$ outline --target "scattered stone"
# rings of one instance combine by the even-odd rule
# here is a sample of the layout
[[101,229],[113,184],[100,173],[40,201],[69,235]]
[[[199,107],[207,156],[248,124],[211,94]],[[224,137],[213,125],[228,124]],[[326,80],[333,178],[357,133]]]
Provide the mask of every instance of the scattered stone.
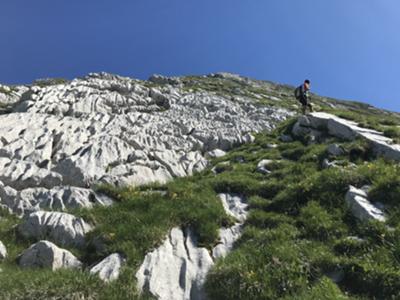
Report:
[[340,156],[344,154],[344,151],[342,147],[341,147],[337,144],[331,144],[327,147],[327,151],[329,155],[334,156]]
[[270,149],[274,149],[278,147],[278,145],[276,144],[268,144],[267,143],[266,148]]
[[337,163],[336,165],[335,161],[331,162],[327,159],[325,158],[322,162],[322,168],[325,169],[333,167],[337,167]]
[[221,162],[214,166],[211,170],[214,174],[218,174],[223,172],[224,171],[228,168],[230,167],[230,161],[223,161],[225,162]]
[[7,251],[5,246],[0,240],[0,260],[2,260],[6,258],[7,256]]
[[154,83],[159,84],[165,84],[176,85],[181,83],[180,79],[177,77],[168,77],[157,74],[153,74],[148,80]]
[[55,270],[62,268],[80,268],[82,264],[72,253],[64,249],[58,247],[54,244],[48,241],[43,240],[34,244],[29,248],[22,253],[19,259],[19,265],[22,267],[30,267],[49,268]]
[[85,234],[92,229],[85,221],[70,214],[58,212],[53,212],[39,211],[30,214],[18,228],[19,232],[25,237],[38,239],[49,238],[60,246],[73,246],[82,247],[85,243]]
[[118,279],[122,265],[125,263],[125,258],[121,255],[117,253],[115,253],[110,255],[94,266],[90,269],[90,273],[94,274],[98,274],[98,275],[102,280],[106,282],[110,282],[115,280]]
[[259,162],[257,166],[256,171],[262,174],[267,175],[265,174],[270,174],[271,172],[267,167],[274,162],[273,160],[265,159]]
[[292,142],[293,140],[293,138],[289,135],[281,135],[280,138],[281,141],[284,142]]
[[244,156],[238,156],[236,157],[235,157],[234,161],[241,164],[246,162],[246,160]]
[[215,150],[207,152],[208,157],[213,158],[218,158],[226,155],[226,152],[220,149],[215,149]]
[[355,188],[354,186],[350,186],[348,191],[345,197],[346,202],[349,206],[353,214],[359,219],[363,221],[372,219],[384,222],[386,219],[384,212],[368,201],[368,197],[366,192],[364,190]]
[[331,279],[334,283],[339,283],[344,280],[345,274],[345,273],[343,269],[341,268],[340,268],[333,270],[333,271],[326,274],[327,277]]
[[364,243],[365,241],[365,239],[363,239],[357,236],[350,236],[346,237],[346,239],[354,241],[360,243]]

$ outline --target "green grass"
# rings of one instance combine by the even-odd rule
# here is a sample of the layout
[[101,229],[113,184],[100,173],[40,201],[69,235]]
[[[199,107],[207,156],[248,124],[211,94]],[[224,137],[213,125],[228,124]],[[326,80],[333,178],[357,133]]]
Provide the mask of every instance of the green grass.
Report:
[[[227,184],[230,188],[243,189],[248,196],[251,209],[243,235],[236,245],[235,250],[224,259],[219,261],[208,276],[207,289],[212,299],[368,299],[395,299],[400,296],[400,290],[398,285],[400,261],[400,245],[398,241],[400,229],[399,205],[397,189],[400,185],[399,168],[391,162],[374,158],[369,151],[369,145],[362,140],[351,142],[333,141],[341,144],[345,151],[341,159],[348,162],[355,161],[359,168],[340,168],[320,169],[321,160],[326,156],[326,146],[334,140],[330,140],[324,145],[305,145],[299,141],[278,144],[280,155],[273,152],[272,157],[281,157],[285,161],[270,174],[266,176],[269,193],[264,192],[260,180],[249,176],[242,176],[226,171],[224,176],[230,180]],[[388,223],[396,230],[392,231],[380,223],[360,223],[349,212],[344,200],[344,196],[350,184],[357,186],[368,184],[372,186],[371,199],[391,205]],[[338,269],[343,271],[343,280],[336,284],[325,276]],[[259,156],[268,157],[267,150],[259,150]],[[265,139],[276,138],[277,132]],[[234,158],[236,150],[228,154]],[[356,235],[360,240],[349,238]],[[255,145],[264,143],[256,140]],[[240,148],[240,153],[246,151]]]

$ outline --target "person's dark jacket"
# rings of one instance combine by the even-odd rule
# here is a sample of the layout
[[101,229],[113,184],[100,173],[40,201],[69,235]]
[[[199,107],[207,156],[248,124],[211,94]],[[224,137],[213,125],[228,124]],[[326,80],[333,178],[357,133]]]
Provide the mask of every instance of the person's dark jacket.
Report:
[[304,85],[302,84],[296,89],[299,97],[297,98],[303,105],[307,105],[310,99],[309,92],[310,91],[305,90]]

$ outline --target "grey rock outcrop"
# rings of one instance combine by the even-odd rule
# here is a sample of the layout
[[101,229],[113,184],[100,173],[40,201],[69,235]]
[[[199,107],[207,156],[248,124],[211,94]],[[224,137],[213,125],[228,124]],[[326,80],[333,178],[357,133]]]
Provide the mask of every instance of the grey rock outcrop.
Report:
[[189,300],[207,299],[203,287],[207,273],[214,264],[214,259],[224,257],[232,248],[235,241],[240,237],[242,229],[242,224],[247,215],[247,205],[243,199],[237,195],[223,194],[218,194],[223,204],[225,211],[239,220],[233,227],[220,229],[220,243],[212,249],[211,255],[207,249],[198,247],[196,238],[190,229],[173,228],[162,245],[153,251],[147,254],[142,264],[136,274],[138,282],[138,289],[141,291],[148,291],[159,300]]
[[353,214],[359,219],[363,221],[372,219],[384,222],[387,219],[383,211],[368,200],[367,192],[363,189],[358,189],[353,186],[350,186],[348,191],[346,194],[345,199]]
[[0,242],[0,260],[2,260],[6,258],[7,256],[7,251],[5,246],[1,240]]
[[85,242],[85,234],[89,232],[92,229],[90,225],[86,223],[83,219],[76,217],[70,214],[59,212],[55,212],[37,211],[27,216],[23,223],[20,224],[18,228],[19,232],[25,237],[38,239],[49,238],[54,242],[61,246],[71,246],[82,247]]
[[[186,176],[203,169],[208,165],[203,153],[218,149],[225,151],[237,144],[251,142],[254,138],[249,132],[271,129],[274,124],[293,114],[287,110],[258,106],[249,99],[241,98],[233,100],[205,92],[188,92],[178,87],[174,87],[168,84],[157,87],[148,87],[144,82],[104,73],[95,73],[80,79],[76,79],[66,83],[43,87],[35,86],[22,96],[13,113],[0,116],[0,130],[2,134],[0,156],[0,179],[6,185],[18,190],[35,187],[45,187],[50,189],[56,186],[65,185],[88,188],[92,183],[103,182],[121,185],[138,185],[157,181],[164,182],[178,176]],[[171,80],[155,76],[152,82],[168,82]]]
[[125,262],[125,258],[121,255],[117,253],[115,253],[110,255],[94,266],[90,269],[90,273],[93,274],[97,274],[100,278],[101,279],[106,282],[110,282],[118,279],[120,272],[120,271],[122,267]]
[[213,248],[212,251],[212,257],[215,259],[222,257],[225,257],[230,251],[233,247],[234,243],[240,238],[243,228],[243,226],[240,222],[228,228],[221,228],[219,231],[219,235],[220,243]]
[[213,261],[206,248],[198,248],[196,239],[190,230],[183,231],[178,228],[173,228],[169,234],[166,241],[158,248],[151,253],[147,254],[143,263],[136,274],[138,282],[138,288],[141,290],[147,290],[158,299],[162,300],[199,299],[205,299],[205,295],[201,288],[204,284],[207,272],[213,266]]
[[32,267],[49,268],[55,270],[62,268],[80,268],[82,264],[72,253],[64,249],[58,247],[54,244],[48,241],[43,240],[36,243],[29,248],[24,251],[20,256],[19,261],[19,265],[22,267]]
[[49,189],[40,187],[24,189],[20,191],[14,189],[8,186],[4,186],[0,181],[0,203],[2,206],[7,208],[12,212],[18,215],[22,215],[29,214],[35,211],[44,210],[48,210],[63,211],[67,209],[82,208],[91,208],[95,205],[102,205],[107,206],[112,204],[112,200],[105,195],[94,192],[90,189],[76,187],[66,186],[65,187],[59,186]]
[[374,152],[379,156],[399,161],[400,159],[400,145],[393,144],[393,139],[384,136],[383,133],[371,129],[359,127],[356,122],[344,119],[327,113],[319,112],[315,112],[308,115],[300,117],[293,128],[293,135],[306,135],[314,132],[320,138],[323,134],[321,130],[332,136],[347,140],[353,140],[357,137],[361,137],[367,140],[371,145]]

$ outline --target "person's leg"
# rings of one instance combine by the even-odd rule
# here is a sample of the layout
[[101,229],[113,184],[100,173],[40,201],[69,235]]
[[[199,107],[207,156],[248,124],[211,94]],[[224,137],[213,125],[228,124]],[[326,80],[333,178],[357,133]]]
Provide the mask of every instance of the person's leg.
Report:
[[310,112],[313,112],[313,109],[311,103],[308,103],[308,105]]
[[306,113],[306,108],[307,106],[303,104],[302,107],[302,114],[305,115]]

